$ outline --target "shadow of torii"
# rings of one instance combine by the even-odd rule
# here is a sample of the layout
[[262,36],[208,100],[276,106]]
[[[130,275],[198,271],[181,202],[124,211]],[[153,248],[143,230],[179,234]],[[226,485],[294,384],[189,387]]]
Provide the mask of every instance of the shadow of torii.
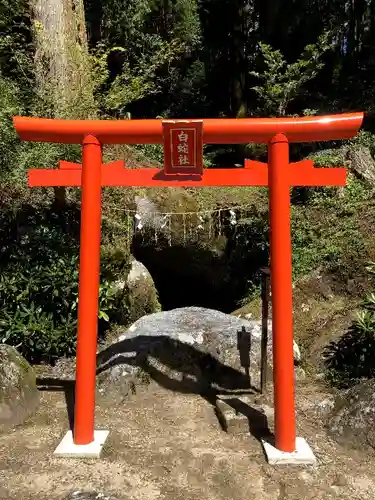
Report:
[[[100,352],[97,357],[98,375],[118,365],[126,364],[136,366],[143,369],[153,379],[161,385],[171,390],[185,393],[189,392],[198,393],[209,391],[215,387],[217,391],[242,391],[258,392],[258,390],[249,383],[249,363],[247,364],[245,375],[236,369],[224,364],[211,354],[200,350],[189,344],[165,335],[156,336],[140,335],[117,342]],[[148,360],[149,357],[153,357],[168,369],[181,373],[183,380],[176,380],[169,377],[150,364]]]
[[[251,334],[243,328],[237,332],[237,347],[240,357],[240,363],[246,373],[224,364],[213,355],[184,342],[165,336],[151,336],[141,335],[123,340],[112,345],[100,353],[97,358],[98,364],[98,375],[117,366],[126,364],[140,367],[153,380],[162,387],[171,391],[187,394],[198,394],[206,400],[213,407],[220,424],[225,431],[216,405],[218,396],[225,396],[228,405],[233,407],[234,411],[243,415],[248,419],[250,433],[258,440],[265,437],[269,438],[271,434],[269,430],[267,418],[261,411],[242,401],[239,397],[243,395],[259,395],[259,390],[251,385],[250,370]],[[182,376],[180,380],[170,377],[168,373],[159,369],[157,362],[174,371],[178,371]],[[149,356],[156,359],[156,363],[150,363]]]
[[[238,333],[237,346],[240,351],[241,365],[245,367],[245,373],[224,364],[212,354],[205,352],[189,344],[165,335],[155,336],[141,335],[118,341],[97,354],[97,375],[102,374],[117,366],[124,365],[131,365],[142,369],[153,380],[162,387],[173,392],[185,394],[198,394],[215,407],[218,395],[224,395],[259,394],[259,390],[250,384],[249,373],[250,362],[249,357],[250,343],[248,334],[242,330]],[[75,380],[66,381],[49,378],[38,378],[39,390],[61,391],[65,393],[68,410],[70,428],[74,429],[74,392]],[[158,368],[158,362],[169,370],[181,373],[181,378],[177,380]],[[256,415],[257,411],[244,404],[239,411],[247,416]],[[155,358],[156,363],[151,363],[149,357]]]

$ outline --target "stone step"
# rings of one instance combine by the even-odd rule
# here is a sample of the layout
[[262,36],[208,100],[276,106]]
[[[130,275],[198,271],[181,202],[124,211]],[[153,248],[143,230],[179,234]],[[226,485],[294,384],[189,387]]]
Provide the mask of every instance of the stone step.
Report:
[[273,409],[265,404],[260,404],[254,401],[254,396],[244,395],[227,395],[223,396],[218,396],[216,400],[216,410],[219,421],[223,429],[228,433],[236,435],[251,434],[259,438],[270,435],[273,424]]

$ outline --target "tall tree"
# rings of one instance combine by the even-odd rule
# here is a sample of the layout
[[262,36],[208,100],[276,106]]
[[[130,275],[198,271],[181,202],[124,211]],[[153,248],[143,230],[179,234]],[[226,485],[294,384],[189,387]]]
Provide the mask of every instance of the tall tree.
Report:
[[87,118],[95,115],[96,110],[93,92],[94,86],[89,56],[85,22],[85,14],[83,0],[31,0],[35,42],[36,48],[34,61],[35,61],[36,86],[45,111],[55,117],[74,118]]
[[[80,119],[96,117],[97,111],[94,96],[94,82],[90,56],[89,56],[85,22],[85,14],[83,0],[30,0],[30,4],[33,22],[35,46],[34,60],[36,80],[36,91],[38,98],[35,104],[35,113],[58,118]],[[65,188],[55,187],[55,204],[60,205],[65,205],[66,193]],[[51,145],[49,158],[53,158],[58,161],[61,149],[65,150],[63,145],[59,148]],[[65,153],[74,152],[75,148],[69,148]]]

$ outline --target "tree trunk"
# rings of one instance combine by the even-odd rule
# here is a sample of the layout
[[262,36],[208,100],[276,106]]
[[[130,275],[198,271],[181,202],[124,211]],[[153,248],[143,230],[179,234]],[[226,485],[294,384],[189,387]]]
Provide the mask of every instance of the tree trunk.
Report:
[[[34,58],[36,79],[36,90],[42,103],[39,112],[45,115],[57,118],[75,119],[94,118],[96,113],[95,103],[93,93],[93,83],[86,31],[85,14],[83,0],[30,0],[30,5],[34,29],[34,35],[36,50]],[[66,197],[65,188],[55,188],[55,203],[59,205],[64,204]]]
[[54,187],[54,206],[59,209],[65,207],[66,205],[66,188],[64,187]]
[[245,56],[246,34],[244,31],[245,19],[245,7],[246,1],[242,0],[237,0],[236,2],[234,13],[232,50],[231,51],[233,60],[231,84],[231,112],[234,117],[242,117],[246,116],[246,110],[247,106],[245,94],[247,66]]

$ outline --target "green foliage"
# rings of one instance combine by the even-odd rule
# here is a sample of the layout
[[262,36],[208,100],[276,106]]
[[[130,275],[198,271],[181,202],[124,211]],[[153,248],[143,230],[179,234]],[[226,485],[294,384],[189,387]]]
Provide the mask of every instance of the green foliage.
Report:
[[263,57],[266,68],[262,73],[251,71],[251,75],[262,80],[263,85],[252,87],[261,99],[267,114],[281,116],[285,115],[289,104],[301,93],[305,84],[309,81],[315,78],[324,65],[321,58],[324,53],[332,47],[329,41],[329,34],[325,33],[319,37],[317,43],[306,46],[302,55],[296,62],[289,64],[283,55],[280,50],[273,49],[270,45],[263,43],[259,43],[259,49]]
[[369,148],[370,152],[373,157],[375,157],[375,134],[369,131],[365,130],[360,130],[358,134],[353,138],[348,141],[348,147],[354,147],[363,146]]
[[[133,43],[140,35],[144,27],[146,16],[150,13],[151,9],[149,0],[128,0],[126,3],[121,0],[108,0],[103,3],[101,20],[103,31],[103,38],[115,43],[121,38],[125,38],[129,44]],[[92,12],[92,8],[98,5],[89,5],[89,13]]]
[[314,161],[314,167],[326,167],[330,166],[331,167],[338,166],[342,167],[344,164],[344,152],[343,148],[338,148],[334,149],[323,149],[311,154],[307,157]]
[[[2,306],[2,311],[0,315],[0,338],[2,342],[13,345],[28,359],[33,362],[44,360],[52,361],[55,357],[72,355],[75,351],[76,331],[77,323],[74,308],[76,297],[69,282],[56,282],[56,288],[52,290],[47,277],[50,269],[32,265],[32,269],[20,270],[12,269],[12,276],[8,270],[3,271],[0,277],[0,302]],[[63,276],[74,277],[74,269],[69,267],[70,262],[65,262],[62,258]],[[57,311],[50,311],[46,312],[45,305],[49,306],[52,302]],[[58,296],[63,289],[66,294],[63,298]],[[41,292],[45,296],[46,302],[42,301],[40,296]],[[60,277],[55,277],[52,271],[53,279]]]
[[[124,116],[129,104],[146,99],[155,94],[161,93],[167,86],[171,87],[177,84],[175,80],[179,73],[178,62],[200,43],[200,26],[196,2],[189,0],[180,0],[176,2],[133,0],[124,3],[119,0],[109,0],[103,5],[101,22],[103,38],[95,44],[93,59],[97,101],[104,112]],[[96,19],[97,13],[91,5],[88,10]],[[108,61],[115,61],[114,66]]]
[[33,91],[33,71],[32,56],[33,46],[31,38],[31,27],[29,10],[29,6],[27,0],[0,0],[0,72],[2,77],[13,80],[13,83],[17,82],[18,87],[23,99],[28,101]]
[[357,263],[359,264],[360,260],[354,260],[363,254],[364,248],[364,243],[360,233],[352,222],[348,227],[344,227],[338,215],[332,212],[329,214],[322,214],[322,219],[313,223],[308,213],[303,214],[299,212],[292,222],[293,244],[293,271],[295,276],[307,274],[319,266],[324,265],[331,271],[339,273],[342,278],[352,278],[355,273]]
[[[124,56],[121,72],[118,73],[103,95],[100,103],[104,109],[111,111],[118,110],[123,113],[126,107],[130,104],[152,94],[158,93],[160,90],[156,77],[156,73],[159,68],[172,62],[182,50],[181,44],[176,41],[168,42],[164,42],[156,39],[151,52],[146,56],[139,58],[136,65],[132,65],[129,60],[126,49],[119,47],[113,47],[109,50],[103,49],[96,57],[96,67],[102,68],[102,73],[98,72],[102,77],[102,82],[107,82],[109,77],[109,72],[108,67],[103,69],[103,63],[105,64],[110,53],[122,53]],[[99,91],[97,98],[101,95]]]
[[[30,168],[43,168],[56,167],[59,160],[63,158],[68,161],[80,162],[81,157],[81,149],[79,145],[39,143],[20,142],[15,131],[12,120],[13,116],[22,115],[26,113],[27,109],[22,98],[22,94],[17,84],[11,78],[5,78],[0,76],[0,124],[2,132],[0,139],[0,177],[4,183],[10,180],[17,185],[24,185],[26,178],[26,171]],[[39,101],[35,101],[34,108],[34,113],[38,114],[38,105]]]
[[[14,217],[11,212],[3,214],[3,226],[1,231],[2,245],[2,260],[0,268],[0,341],[14,345],[28,359],[34,362],[45,360],[53,360],[60,356],[72,355],[75,351],[77,320],[78,282],[78,246],[77,233],[78,229],[77,210],[67,210],[62,214],[51,211],[35,210],[30,207],[28,212],[19,214]],[[117,296],[112,284],[115,266],[108,257],[102,262],[102,277],[100,289],[99,319],[106,322],[117,313]],[[116,255],[117,267],[124,265]]]
[[[357,314],[357,318],[346,333],[337,341],[331,342],[327,347],[325,353],[325,361],[327,369],[327,378],[331,384],[340,388],[346,388],[354,385],[364,378],[375,378],[375,366],[374,362],[375,342],[375,293],[369,293],[363,302],[363,309]],[[375,263],[372,262],[368,267],[370,274],[375,275]]]
[[159,144],[145,144],[143,145],[139,145],[135,146],[134,151],[135,155],[140,162],[144,162],[153,161],[163,164],[164,160],[164,153],[163,146]]
[[23,110],[19,89],[15,82],[9,78],[0,77],[0,125],[1,129],[0,148],[0,177],[4,177],[10,173],[15,166],[15,154],[19,149],[19,143],[13,125],[12,116],[22,114]]
[[293,245],[293,270],[295,276],[306,274],[321,265],[344,280],[355,277],[362,267],[367,254],[367,236],[360,227],[358,215],[361,211],[367,210],[367,193],[362,183],[350,175],[348,179],[348,184],[343,193],[343,197],[339,197],[335,188],[316,189],[312,194],[308,204],[304,206],[298,205],[292,207],[292,217],[291,221]]

